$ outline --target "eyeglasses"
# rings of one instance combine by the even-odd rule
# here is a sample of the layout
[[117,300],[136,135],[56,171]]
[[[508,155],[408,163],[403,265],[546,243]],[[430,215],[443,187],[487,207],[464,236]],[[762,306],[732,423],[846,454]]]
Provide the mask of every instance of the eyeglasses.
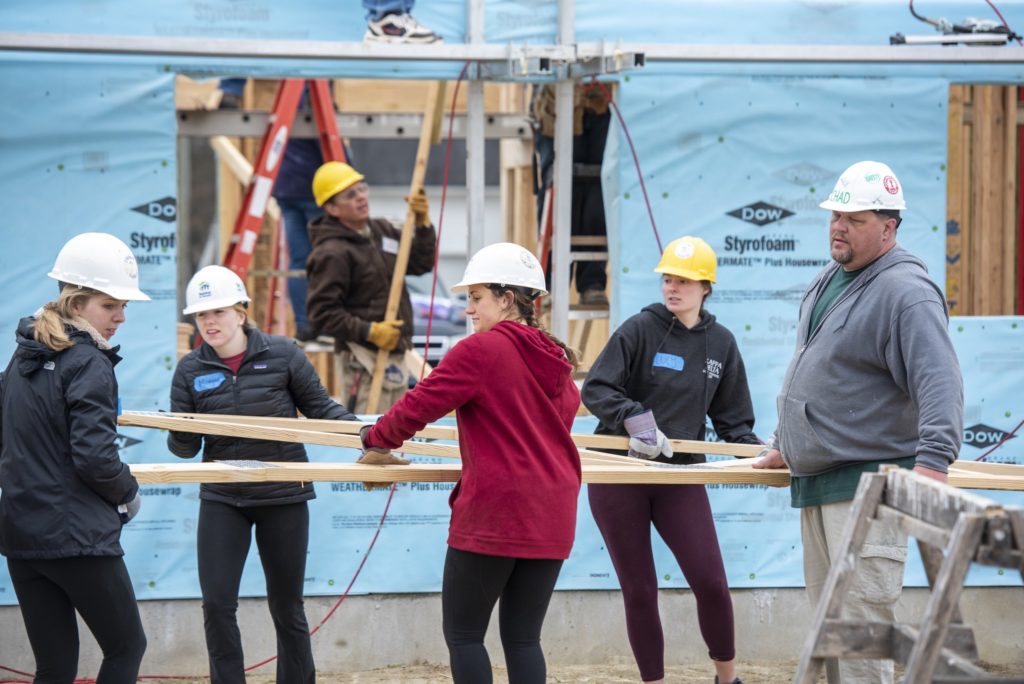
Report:
[[346,202],[356,199],[360,195],[368,195],[369,187],[367,183],[361,182],[336,195],[334,199]]

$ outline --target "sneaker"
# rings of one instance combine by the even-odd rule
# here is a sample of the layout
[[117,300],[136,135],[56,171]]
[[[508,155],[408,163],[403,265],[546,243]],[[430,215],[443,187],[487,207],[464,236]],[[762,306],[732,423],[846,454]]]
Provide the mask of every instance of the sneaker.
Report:
[[372,20],[368,22],[368,27],[363,41],[372,42],[399,43],[414,43],[421,44],[443,42],[442,38],[432,31],[420,24],[408,13],[388,14],[377,21]]
[[716,674],[715,679],[715,684],[743,684],[739,677],[737,677],[729,683],[721,683],[719,679]]
[[608,298],[603,290],[595,289],[589,289],[581,293],[579,299],[579,304],[581,307],[594,308],[607,308],[609,304]]

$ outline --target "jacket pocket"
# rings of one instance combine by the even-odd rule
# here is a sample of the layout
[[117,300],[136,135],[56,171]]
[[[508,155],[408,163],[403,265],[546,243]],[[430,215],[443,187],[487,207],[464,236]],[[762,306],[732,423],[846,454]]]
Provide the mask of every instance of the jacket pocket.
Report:
[[831,451],[820,438],[813,427],[807,414],[807,402],[786,398],[785,400],[782,425],[779,435],[780,446],[783,456],[795,474],[804,476],[822,473],[835,463]]

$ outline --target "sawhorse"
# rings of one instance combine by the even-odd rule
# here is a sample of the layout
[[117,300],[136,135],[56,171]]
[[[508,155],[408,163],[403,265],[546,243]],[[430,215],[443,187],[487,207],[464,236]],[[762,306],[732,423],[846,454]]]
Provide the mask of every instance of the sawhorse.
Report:
[[[971,562],[1016,569],[1024,579],[1024,509],[1006,508],[996,502],[889,465],[881,472],[862,475],[836,562],[831,568],[793,679],[793,684],[815,684],[827,659],[889,659],[906,666],[902,681],[907,684],[969,682],[1024,682],[1024,677],[1009,678],[992,676],[976,664],[978,657],[973,631],[961,621],[959,599]],[[917,541],[932,593],[919,625],[841,619],[841,606],[856,574],[856,564],[872,520],[890,519]]]

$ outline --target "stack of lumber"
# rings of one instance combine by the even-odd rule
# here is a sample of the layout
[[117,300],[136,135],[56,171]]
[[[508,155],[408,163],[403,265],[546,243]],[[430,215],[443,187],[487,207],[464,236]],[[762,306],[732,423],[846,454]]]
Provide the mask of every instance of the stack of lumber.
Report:
[[[671,439],[675,453],[701,453],[738,458],[688,466],[665,465],[604,452],[594,449],[627,449],[626,437],[574,434],[573,438],[580,450],[584,483],[733,484],[788,486],[788,470],[755,470],[748,459],[758,454],[761,446]],[[132,471],[142,483],[307,481],[398,482],[456,482],[461,472],[460,464],[416,463],[406,466],[381,466],[352,463],[274,463],[230,462],[202,463],[132,464]],[[119,425],[234,437],[325,445],[359,450],[358,430],[366,424],[360,422],[174,413],[126,412],[119,417]],[[950,469],[949,484],[962,488],[1024,490],[1024,466],[958,460]],[[428,426],[400,448],[405,455],[452,459],[460,458],[458,446],[422,440],[458,441],[456,427]]]

